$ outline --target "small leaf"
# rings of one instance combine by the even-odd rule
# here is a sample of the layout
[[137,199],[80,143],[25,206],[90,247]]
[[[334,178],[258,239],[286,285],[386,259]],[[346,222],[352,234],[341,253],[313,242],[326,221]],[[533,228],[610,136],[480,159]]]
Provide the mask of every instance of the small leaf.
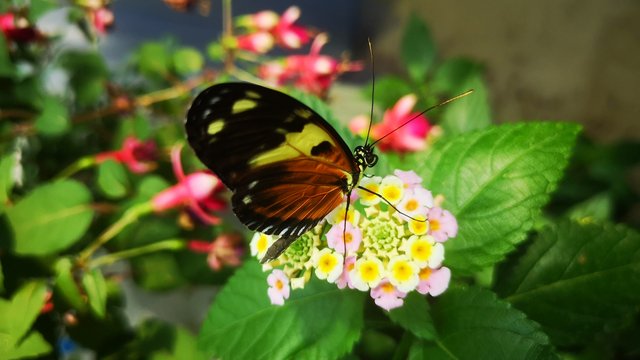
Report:
[[46,97],[44,100],[43,109],[39,116],[35,119],[35,127],[41,134],[52,136],[56,136],[64,134],[70,127],[69,115],[66,107],[61,100],[53,97]]
[[54,270],[56,275],[55,280],[55,285],[58,292],[56,292],[64,297],[75,310],[82,312],[86,310],[86,304],[83,298],[75,278],[72,272],[73,267],[72,262],[69,258],[60,258],[54,265]]
[[189,75],[201,71],[203,67],[204,63],[204,59],[201,53],[197,49],[189,47],[183,47],[175,52],[173,55],[173,59],[174,67],[177,73],[183,75]]
[[606,221],[611,219],[613,203],[611,196],[607,193],[601,193],[590,198],[576,205],[569,210],[567,215],[571,219],[578,221],[583,221],[587,219],[601,221]]
[[95,269],[91,271],[85,272],[82,277],[82,283],[88,298],[89,307],[96,316],[100,318],[104,318],[106,313],[107,293],[107,286],[104,277],[100,271]]
[[216,61],[221,61],[223,58],[225,53],[224,49],[220,43],[221,42],[212,42],[207,45],[207,54],[211,60]]
[[438,335],[438,342],[417,340],[410,349],[409,359],[507,359],[557,359],[549,340],[536,323],[527,319],[523,313],[511,307],[509,303],[497,299],[494,293],[478,288],[452,288],[436,299],[432,306],[432,314]]
[[22,286],[13,296],[8,312],[1,317],[7,328],[0,326],[0,332],[5,332],[18,342],[30,329],[40,312],[45,302],[45,294],[47,289],[45,283],[41,281],[32,281]]
[[223,358],[339,358],[351,350],[355,342],[359,339],[363,324],[363,314],[364,294],[356,291],[341,291],[331,284],[313,280],[302,289],[293,291],[284,306],[271,305],[267,293],[266,275],[256,262],[250,261],[236,272],[216,298],[200,333],[199,342],[201,348],[208,357]]
[[478,64],[465,58],[455,58],[444,61],[437,69],[432,79],[428,84],[432,92],[439,93],[445,93],[452,94],[467,90],[469,87],[469,80],[482,75],[482,67]]
[[405,30],[402,41],[402,58],[412,79],[418,83],[423,82],[426,75],[432,66],[436,58],[436,46],[431,36],[430,31],[427,26],[419,17],[412,15]]
[[129,182],[126,171],[123,165],[113,160],[108,160],[98,166],[98,173],[97,182],[100,189],[107,197],[115,199],[123,197],[127,194],[129,186]]
[[444,208],[452,212],[457,218],[459,229],[457,237],[445,243],[447,258],[445,262],[456,272],[470,273],[495,264],[523,240],[563,174],[579,127],[568,123],[527,123],[491,127],[485,130],[456,137],[448,141],[440,141],[426,159],[423,167],[417,170],[434,194],[443,194],[445,198]]
[[14,154],[9,154],[0,158],[0,213],[3,212],[8,201],[11,190],[13,187],[12,171],[14,166],[15,158]]
[[82,51],[74,50],[64,53],[60,58],[61,64],[67,71],[70,76],[70,84],[74,92],[76,103],[82,106],[87,106],[95,104],[99,99],[105,95],[105,90],[108,73],[107,67],[103,57],[95,51]]
[[6,352],[4,357],[1,359],[20,359],[31,358],[41,356],[50,353],[53,349],[52,347],[39,332],[32,332],[14,348]]
[[407,330],[417,337],[428,340],[435,340],[436,336],[434,325],[430,313],[429,303],[427,301],[426,297],[412,291],[406,298],[402,307],[393,310],[387,313],[392,321],[398,324]]
[[158,76],[163,77],[168,74],[171,62],[171,57],[167,45],[159,42],[149,42],[142,45],[137,54],[138,67],[143,75],[154,76]]
[[640,234],[623,226],[564,220],[554,226],[547,227],[523,253],[513,258],[500,269],[495,287],[498,292],[531,318],[539,322],[557,345],[574,346],[590,344],[596,333],[611,330],[625,324],[628,319],[638,314],[638,305],[640,301]]
[[81,238],[90,225],[93,215],[93,211],[90,206],[90,192],[80,183],[69,179],[47,184],[35,189],[13,207],[7,210],[8,218],[14,233],[14,249],[16,253],[23,255],[46,255],[55,253],[68,247]]
[[[411,93],[415,93],[412,87],[404,79],[394,76],[384,76],[376,80],[375,86],[374,103],[377,108],[384,110],[388,109],[394,106],[395,104],[401,97]],[[371,86],[367,86],[363,92],[364,96],[369,99],[371,95]]]

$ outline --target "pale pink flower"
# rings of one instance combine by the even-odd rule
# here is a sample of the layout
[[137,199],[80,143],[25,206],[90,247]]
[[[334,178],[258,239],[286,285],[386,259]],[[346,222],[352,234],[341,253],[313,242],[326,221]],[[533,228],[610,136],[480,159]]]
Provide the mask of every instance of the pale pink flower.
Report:
[[358,227],[354,227],[349,221],[343,221],[333,225],[326,235],[328,246],[339,253],[344,254],[345,246],[348,254],[356,252],[360,246],[362,239],[362,232]]
[[403,305],[404,301],[403,299],[406,297],[407,293],[400,291],[390,283],[388,279],[383,279],[377,287],[373,288],[370,293],[371,297],[375,300],[376,305],[388,311]]
[[336,283],[339,289],[343,289],[348,286],[351,290],[356,287],[353,285],[349,276],[349,272],[354,269],[356,260],[356,256],[351,256],[346,258],[342,273],[338,279],[337,279]]
[[269,285],[268,291],[268,295],[270,299],[272,304],[277,305],[284,305],[284,301],[289,298],[290,292],[289,279],[283,271],[278,269],[276,269],[268,276],[267,281]]
[[239,266],[245,250],[241,235],[233,233],[226,233],[220,235],[211,242],[199,240],[192,240],[188,242],[188,249],[196,253],[206,253],[209,266],[212,270],[219,271],[224,265],[235,267]]
[[273,48],[274,44],[274,38],[269,32],[261,31],[244,35],[239,35],[236,39],[238,48],[260,54],[266,53]]
[[427,216],[429,223],[429,230],[428,234],[432,236],[438,242],[444,242],[457,235],[458,227],[456,218],[448,211],[438,207],[434,207],[429,210]]
[[442,267],[438,269],[430,269],[428,266],[420,270],[419,277],[420,281],[415,290],[424,295],[429,294],[432,296],[437,296],[443,293],[448,287],[451,276],[451,271],[446,267]]

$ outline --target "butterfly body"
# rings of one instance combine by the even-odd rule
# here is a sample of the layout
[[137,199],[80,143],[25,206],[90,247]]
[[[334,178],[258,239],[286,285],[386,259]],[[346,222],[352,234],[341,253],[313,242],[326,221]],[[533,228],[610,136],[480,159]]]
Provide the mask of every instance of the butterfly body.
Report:
[[327,121],[307,106],[286,94],[258,85],[247,83],[224,83],[215,85],[205,90],[197,96],[187,114],[186,128],[188,140],[198,157],[233,193],[231,201],[233,210],[240,221],[250,229],[279,237],[263,257],[263,262],[277,258],[290,244],[321,221],[330,212],[343,202],[346,195],[350,194],[358,182],[364,169],[374,165],[377,159],[371,146],[358,146],[353,154],[345,142]]

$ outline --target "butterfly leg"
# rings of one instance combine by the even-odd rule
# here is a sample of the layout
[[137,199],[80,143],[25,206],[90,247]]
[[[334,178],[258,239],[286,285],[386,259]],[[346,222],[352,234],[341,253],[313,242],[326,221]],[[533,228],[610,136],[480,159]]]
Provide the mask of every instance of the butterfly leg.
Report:
[[263,264],[270,261],[274,260],[280,256],[299,236],[284,236],[275,241],[268,249],[264,256],[260,261]]

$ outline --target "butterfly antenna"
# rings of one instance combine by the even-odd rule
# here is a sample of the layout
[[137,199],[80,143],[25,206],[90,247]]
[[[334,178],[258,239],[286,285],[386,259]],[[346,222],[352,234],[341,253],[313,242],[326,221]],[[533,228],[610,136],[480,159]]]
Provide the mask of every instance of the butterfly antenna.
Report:
[[448,99],[442,102],[432,106],[423,111],[406,121],[402,124],[375,141],[370,145],[373,146],[378,142],[385,138],[406,125],[417,118],[434,109],[442,106],[471,94],[475,90],[471,89],[458,95]]
[[374,58],[371,39],[368,37],[368,42],[370,54],[371,64],[372,89],[371,96],[370,121],[368,126],[366,138],[364,147],[367,148],[370,135],[370,131],[372,126],[373,118],[374,97],[375,93],[375,75]]

